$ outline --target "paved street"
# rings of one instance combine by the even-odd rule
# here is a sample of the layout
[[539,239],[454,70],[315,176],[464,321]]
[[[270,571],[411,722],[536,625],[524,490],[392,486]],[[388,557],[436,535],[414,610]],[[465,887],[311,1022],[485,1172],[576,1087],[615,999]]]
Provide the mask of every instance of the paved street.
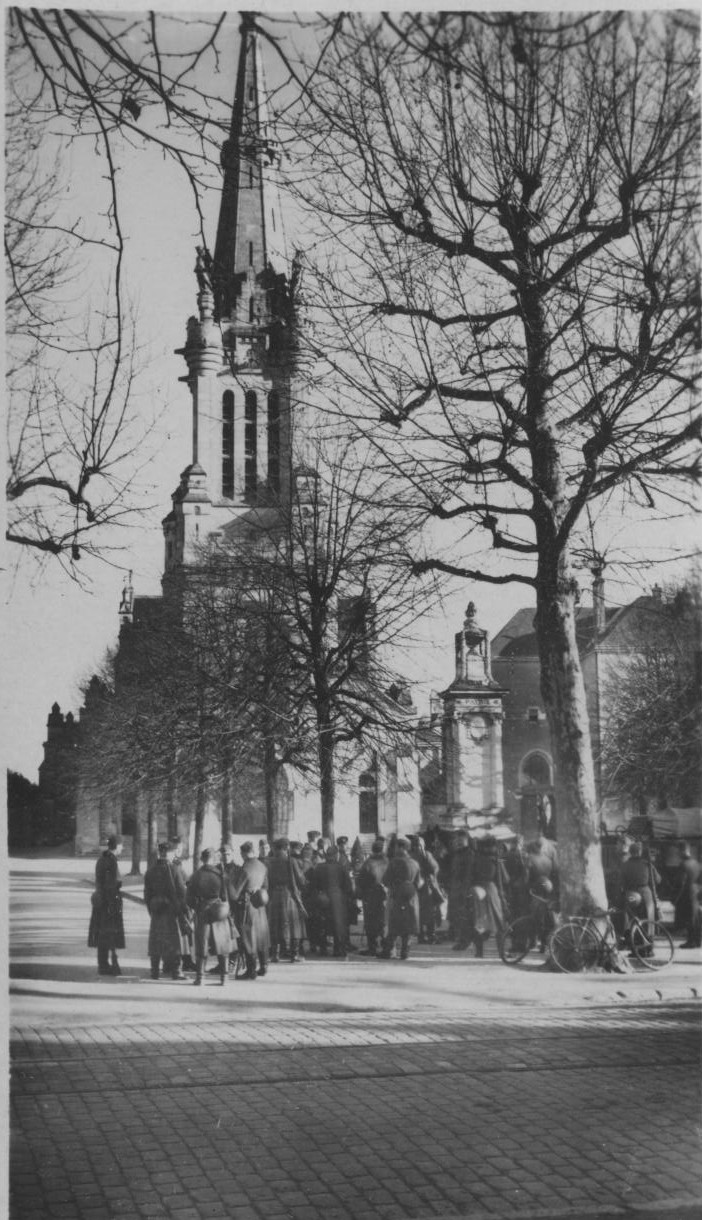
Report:
[[699,954],[682,954],[663,975],[554,976],[534,967],[511,970],[492,958],[482,963],[442,946],[418,949],[408,963],[362,959],[279,964],[265,980],[192,988],[191,984],[148,979],[145,911],[138,901],[140,882],[126,881],[124,976],[99,980],[86,940],[93,861],[11,862],[11,1156],[12,1220],[164,1216],[184,1220],[362,1220],[443,1217],[699,1217],[702,1213],[700,1117]]

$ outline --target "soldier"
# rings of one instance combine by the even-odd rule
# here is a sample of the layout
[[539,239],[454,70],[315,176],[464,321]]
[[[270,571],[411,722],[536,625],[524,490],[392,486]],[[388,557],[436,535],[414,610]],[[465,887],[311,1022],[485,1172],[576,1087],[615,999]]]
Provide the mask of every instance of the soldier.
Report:
[[274,845],[274,853],[268,864],[269,890],[270,894],[269,921],[271,944],[271,962],[278,962],[281,952],[285,954],[288,950],[291,962],[302,961],[301,945],[306,934],[305,911],[301,894],[304,878],[298,861],[291,858],[289,852],[290,845],[288,838],[279,838]]
[[241,949],[244,954],[247,968],[244,978],[251,981],[267,974],[270,938],[267,914],[268,894],[268,871],[264,863],[255,857],[253,843],[247,841],[240,847],[243,863],[236,877],[231,873],[228,885],[229,899],[234,908]]
[[225,985],[228,975],[228,956],[237,947],[229,915],[229,903],[226,897],[226,885],[223,870],[213,863],[213,852],[206,848],[201,854],[201,866],[193,874],[187,886],[187,904],[195,910],[194,940],[196,959],[196,975],[194,985],[202,985],[206,959],[209,951],[217,955],[221,984]]
[[365,956],[375,956],[381,949],[385,933],[386,917],[387,890],[384,883],[389,864],[385,851],[385,839],[376,839],[372,846],[372,854],[362,863],[357,880],[357,890],[363,906],[363,916],[367,947],[361,954]]
[[683,949],[698,948],[702,943],[702,915],[700,909],[700,894],[702,878],[702,866],[692,857],[691,848],[684,842],[681,846],[681,862],[678,875],[679,891],[675,904],[676,914],[676,925],[686,932],[686,941],[679,946]]
[[156,861],[147,869],[144,881],[144,901],[150,916],[150,927],[148,945],[152,979],[158,980],[162,961],[164,973],[169,973],[174,980],[185,979],[181,966],[181,946],[178,920],[186,911],[185,886],[182,875],[169,860],[169,843],[163,842],[158,845]]
[[125,940],[120,889],[122,884],[119,872],[118,859],[122,850],[122,842],[115,834],[108,837],[106,849],[97,861],[95,873],[95,891],[92,897],[93,906],[88,935],[88,946],[97,949],[98,974],[116,976],[121,974],[116,950],[125,947]]
[[409,957],[409,937],[419,931],[419,916],[418,891],[423,885],[419,864],[409,856],[410,841],[403,837],[398,837],[395,842],[394,857],[389,861],[384,883],[388,890],[388,905],[387,934],[384,940],[381,956],[388,959],[392,956],[397,938],[401,941],[400,959],[405,960]]
[[[187,905],[178,918],[181,964],[181,970],[195,973],[196,965],[192,955],[193,945],[193,926],[188,916]],[[174,836],[169,843],[169,858],[174,871],[174,875],[179,879],[176,884],[186,890],[186,880],[184,872],[182,855],[183,851],[183,841],[181,836]]]
[[470,846],[468,832],[460,829],[456,834],[450,857],[449,874],[448,919],[450,930],[456,939],[452,949],[461,950],[468,948],[470,941],[470,928],[468,908],[468,897],[471,884],[472,870],[474,854]]
[[418,942],[433,944],[436,940],[437,913],[439,925],[441,921],[441,903],[443,896],[438,880],[439,866],[434,856],[428,851],[420,835],[410,835],[411,857],[417,861],[424,884],[419,891],[419,931]]

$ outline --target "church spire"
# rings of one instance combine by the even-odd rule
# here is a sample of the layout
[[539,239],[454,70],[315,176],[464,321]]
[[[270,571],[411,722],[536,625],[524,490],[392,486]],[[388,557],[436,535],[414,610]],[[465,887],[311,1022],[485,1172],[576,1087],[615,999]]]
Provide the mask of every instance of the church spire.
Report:
[[212,270],[215,303],[214,312],[228,346],[238,348],[235,364],[249,362],[256,349],[268,350],[271,346],[277,323],[284,320],[285,284],[289,273],[276,176],[279,157],[268,121],[265,84],[254,14],[244,13],[241,20],[239,61],[230,133],[222,148],[223,186]]

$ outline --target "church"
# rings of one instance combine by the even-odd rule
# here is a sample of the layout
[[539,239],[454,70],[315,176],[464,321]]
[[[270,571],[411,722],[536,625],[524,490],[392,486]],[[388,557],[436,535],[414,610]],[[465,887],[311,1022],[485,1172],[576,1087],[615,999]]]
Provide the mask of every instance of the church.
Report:
[[[306,428],[299,374],[295,260],[289,257],[276,173],[277,150],[267,116],[258,36],[243,16],[231,129],[222,149],[222,190],[213,256],[201,248],[196,256],[196,313],[187,321],[183,378],[192,400],[192,460],[182,473],[163,524],[164,560],[161,597],[139,597],[128,579],[122,596],[115,682],[131,669],[137,684],[140,641],[164,616],[184,624],[201,587],[202,552],[236,544],[240,554],[272,535],[297,489]],[[546,810],[557,831],[550,735],[542,702],[533,606],[519,610],[491,641],[472,601],[455,635],[455,677],[447,689],[433,697],[430,715],[420,717],[401,678],[380,695],[405,727],[399,738],[354,741],[338,752],[332,832],[369,845],[375,835],[409,834],[434,825],[449,830],[466,826],[474,833],[532,837]],[[315,772],[278,759],[271,791],[259,769],[219,763],[199,787],[177,782],[167,766],[120,790],[105,782],[91,735],[103,695],[100,680],[93,678],[78,719],[54,706],[49,717],[39,789],[44,808],[54,807],[55,825],[74,825],[76,854],[95,854],[111,832],[121,834],[143,860],[162,836],[180,834],[193,851],[197,821],[201,845],[217,846],[222,836],[305,838],[326,829]],[[594,746],[600,739],[605,678],[622,656],[637,650],[642,623],[657,609],[655,596],[615,610],[605,606],[602,572],[595,572],[592,608],[579,609],[578,630]],[[622,820],[617,806],[602,814],[613,825]],[[338,620],[355,607],[337,605]],[[168,709],[164,706],[164,734],[168,737]]]
[[[119,612],[121,626],[116,665],[116,683],[135,663],[141,636],[166,615],[184,622],[201,585],[202,553],[211,547],[257,547],[276,530],[276,523],[295,493],[305,426],[297,369],[296,267],[289,257],[276,176],[276,147],[267,116],[261,57],[256,34],[244,15],[230,132],[221,150],[222,188],[214,252],[196,251],[197,313],[188,319],[185,345],[178,350],[188,368],[183,378],[192,399],[192,461],[183,471],[164,525],[164,565],[161,597],[139,597],[127,581]],[[209,775],[205,792],[152,781],[120,792],[103,783],[99,767],[86,758],[79,768],[75,796],[75,846],[77,854],[95,852],[110,832],[142,837],[142,856],[165,834],[180,834],[193,845],[194,810],[199,801],[200,843],[214,844],[228,834],[305,839],[309,831],[323,831],[318,785],[311,773],[286,764],[275,768],[275,791],[266,804],[262,776],[249,766],[243,772],[224,766]],[[489,671],[489,644],[471,605],[463,631],[456,636],[456,680],[445,694],[444,736],[449,778],[439,819],[450,825],[464,824],[468,812],[485,812],[490,823],[498,821],[502,807],[500,720],[501,695]],[[426,823],[421,780],[427,752],[417,740],[417,714],[401,680],[386,696],[399,704],[407,727],[403,740],[360,741],[339,751],[333,819],[333,834],[370,840],[377,834],[414,833]],[[100,685],[94,678],[79,722],[79,752],[90,753],[90,724],[100,700]],[[349,606],[338,605],[337,615],[348,614]],[[52,721],[52,743],[58,729]]]

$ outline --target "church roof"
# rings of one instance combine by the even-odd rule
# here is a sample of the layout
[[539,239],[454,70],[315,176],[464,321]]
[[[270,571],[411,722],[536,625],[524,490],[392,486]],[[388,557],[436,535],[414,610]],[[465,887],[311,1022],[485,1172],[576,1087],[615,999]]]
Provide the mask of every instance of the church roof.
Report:
[[[234,319],[235,311],[242,313],[244,281],[289,275],[290,270],[277,179],[278,154],[268,116],[264,75],[254,14],[243,13],[240,30],[241,42],[230,133],[222,149],[223,185],[213,264],[216,317]],[[248,320],[248,314],[237,319],[241,323]]]

